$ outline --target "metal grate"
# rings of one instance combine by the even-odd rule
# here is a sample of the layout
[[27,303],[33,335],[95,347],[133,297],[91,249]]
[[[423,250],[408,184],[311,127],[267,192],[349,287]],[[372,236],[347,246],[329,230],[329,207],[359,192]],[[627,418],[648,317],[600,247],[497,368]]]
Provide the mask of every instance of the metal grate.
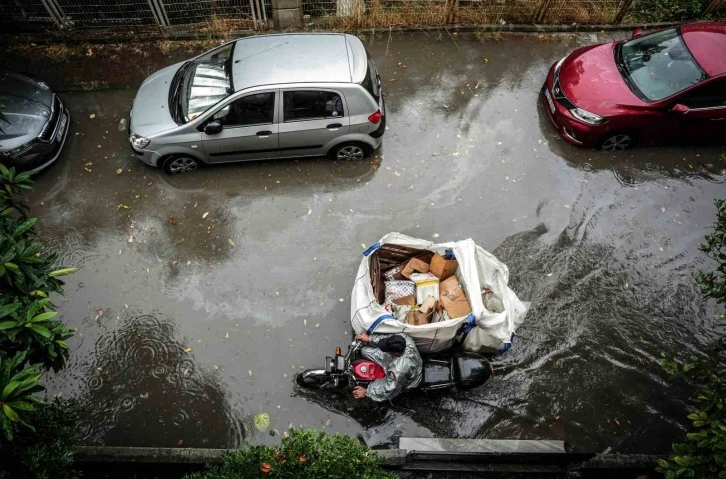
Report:
[[154,25],[158,23],[148,0],[55,0],[62,10],[66,27],[74,28],[92,28],[131,25]]
[[252,24],[253,19],[262,20],[271,19],[272,15],[271,0],[262,1],[258,0],[165,0],[164,5],[167,17],[171,25],[194,23],[205,23],[215,30],[237,29],[247,24]]
[[47,9],[41,0],[0,0],[0,31],[4,33],[13,33],[25,31],[41,30],[55,27],[54,21]]
[[543,17],[543,23],[548,24],[569,24],[573,23],[584,24],[605,24],[614,22],[624,5],[623,0],[553,0],[549,5]]

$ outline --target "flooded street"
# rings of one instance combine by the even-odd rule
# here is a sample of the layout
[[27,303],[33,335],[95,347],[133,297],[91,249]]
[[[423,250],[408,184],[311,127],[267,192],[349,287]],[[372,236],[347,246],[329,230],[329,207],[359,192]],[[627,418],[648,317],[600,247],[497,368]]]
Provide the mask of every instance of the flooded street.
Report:
[[[538,96],[548,67],[574,48],[592,42],[591,37],[544,39],[531,36],[479,42],[476,38],[435,33],[385,34],[364,39],[382,74],[388,117],[386,137],[375,159],[343,164],[326,158],[227,165],[172,178],[137,161],[119,124],[128,114],[135,89],[61,93],[73,119],[68,142],[60,160],[37,178],[36,189],[27,197],[44,241],[60,251],[63,265],[82,268],[68,279],[59,317],[79,333],[69,341],[73,353],[67,368],[49,379],[48,393],[79,396],[90,408],[81,433],[85,444],[142,446],[235,447],[245,440],[264,442],[277,440],[256,432],[251,417],[262,412],[270,413],[272,427],[281,431],[292,425],[360,435],[372,446],[396,445],[398,436],[547,439],[562,439],[576,451],[664,452],[683,430],[688,392],[670,384],[657,362],[661,352],[679,353],[700,349],[712,336],[711,313],[694,284],[695,271],[712,266],[697,247],[715,219],[714,198],[724,197],[724,167],[719,148],[643,148],[615,154],[573,148],[555,133]],[[511,288],[532,306],[510,351],[495,359],[496,375],[483,389],[428,398],[403,396],[392,404],[366,404],[343,397],[301,391],[294,382],[295,372],[319,365],[323,357],[350,342],[350,293],[363,250],[391,230],[439,242],[471,238],[509,266]]]

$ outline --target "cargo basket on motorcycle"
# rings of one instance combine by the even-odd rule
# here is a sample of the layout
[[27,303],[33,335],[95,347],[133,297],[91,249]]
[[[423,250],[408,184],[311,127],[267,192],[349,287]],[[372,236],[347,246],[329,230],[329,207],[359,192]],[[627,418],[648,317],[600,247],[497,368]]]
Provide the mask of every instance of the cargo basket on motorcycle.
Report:
[[[507,266],[469,239],[454,242],[438,244],[397,233],[390,233],[366,250],[358,270],[351,297],[351,323],[356,333],[395,333],[404,332],[413,338],[421,352],[436,352],[450,348],[458,334],[464,334],[463,347],[466,351],[490,353],[507,350],[517,328],[522,322],[529,308],[529,303],[522,302],[508,286],[509,273]],[[438,276],[446,279],[442,281],[432,272],[435,264]],[[469,314],[459,315],[463,310]],[[458,316],[453,318],[448,312]]]

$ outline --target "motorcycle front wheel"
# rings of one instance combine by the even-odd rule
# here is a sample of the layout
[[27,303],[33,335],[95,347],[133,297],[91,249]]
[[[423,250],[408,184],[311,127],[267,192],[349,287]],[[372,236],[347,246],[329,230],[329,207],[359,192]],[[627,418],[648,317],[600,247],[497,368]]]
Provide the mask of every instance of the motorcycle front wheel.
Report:
[[324,370],[315,370],[309,369],[304,371],[297,376],[297,382],[301,387],[312,390],[330,389],[336,387],[333,378]]

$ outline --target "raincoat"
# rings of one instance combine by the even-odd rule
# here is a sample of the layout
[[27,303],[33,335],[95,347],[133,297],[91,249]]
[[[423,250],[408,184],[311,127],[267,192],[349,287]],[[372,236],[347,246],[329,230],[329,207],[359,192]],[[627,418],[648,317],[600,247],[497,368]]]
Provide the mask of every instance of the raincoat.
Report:
[[398,333],[406,340],[406,347],[404,353],[400,358],[382,351],[376,347],[379,340],[392,334],[371,334],[369,344],[372,346],[365,346],[362,350],[362,355],[366,358],[379,364],[386,373],[386,377],[372,382],[367,389],[366,395],[371,399],[378,402],[392,399],[405,390],[417,387],[421,383],[423,365],[421,357],[412,338],[405,334]]

